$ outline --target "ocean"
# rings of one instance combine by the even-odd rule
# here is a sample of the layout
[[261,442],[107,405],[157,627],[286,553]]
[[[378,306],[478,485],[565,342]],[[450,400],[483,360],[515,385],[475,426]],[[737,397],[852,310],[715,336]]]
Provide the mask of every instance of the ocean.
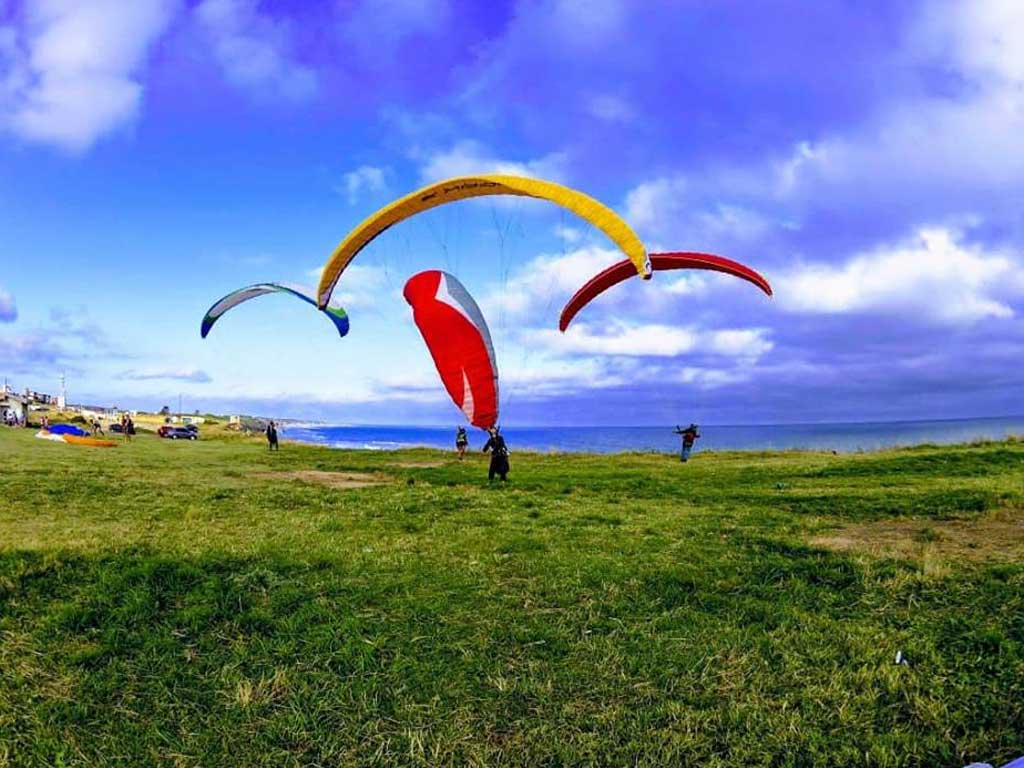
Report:
[[[987,439],[998,440],[1013,435],[1024,436],[1024,416],[954,420],[861,423],[753,425],[702,425],[696,450],[777,450],[796,449],[853,452],[926,443],[951,444]],[[510,449],[546,452],[580,452],[593,453],[644,452],[672,453],[678,451],[680,438],[673,433],[673,427],[509,427],[501,429]],[[348,449],[387,450],[415,447],[453,449],[455,427],[343,426],[308,424],[285,424],[280,434],[284,439]],[[480,449],[487,438],[481,430],[470,429],[470,449]]]

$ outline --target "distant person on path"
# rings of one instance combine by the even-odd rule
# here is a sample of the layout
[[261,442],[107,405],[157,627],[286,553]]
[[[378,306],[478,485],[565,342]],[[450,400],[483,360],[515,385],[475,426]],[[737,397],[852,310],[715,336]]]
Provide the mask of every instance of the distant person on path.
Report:
[[274,422],[270,421],[266,429],[266,434],[268,442],[268,450],[270,451],[279,450],[278,434],[276,426]]
[[468,446],[468,436],[465,428],[460,425],[457,429],[455,444],[456,449],[460,461],[464,459],[465,452]]
[[507,477],[510,467],[508,458],[509,452],[506,444],[497,427],[492,427],[489,431],[489,438],[483,448],[484,453],[490,452],[491,454],[488,476],[489,483],[493,481],[495,476],[499,476],[502,482],[507,482]]
[[681,435],[681,447],[680,458],[681,462],[687,462],[695,442],[700,436],[698,429],[698,425],[691,423],[685,430],[676,425],[675,434]]

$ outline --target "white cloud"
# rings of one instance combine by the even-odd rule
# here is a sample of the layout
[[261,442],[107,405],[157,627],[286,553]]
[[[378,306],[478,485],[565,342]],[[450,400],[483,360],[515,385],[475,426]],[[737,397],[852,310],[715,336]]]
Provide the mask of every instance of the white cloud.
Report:
[[214,53],[229,83],[258,95],[282,97],[295,102],[306,101],[314,97],[317,91],[317,76],[313,70],[296,62],[291,55],[288,31],[285,23],[259,12],[257,0],[205,0],[195,9],[201,24],[212,39]]
[[[561,254],[540,254],[516,270],[503,284],[493,285],[478,298],[486,316],[511,321],[526,321],[539,326],[553,320],[562,307],[577,290],[602,270],[624,259],[622,252],[616,249],[597,246],[586,246]],[[706,297],[719,286],[727,288],[738,281],[731,276],[692,272],[659,273],[650,281],[630,280],[602,294],[585,308],[586,318],[597,312],[628,311],[630,317],[662,317],[680,303],[679,297]]]
[[751,180],[742,176],[722,172],[722,178],[702,179],[698,185],[683,176],[662,177],[639,184],[627,193],[625,218],[631,225],[648,238],[661,238],[684,241],[682,245],[672,246],[676,250],[693,250],[714,243],[751,242],[761,237],[774,223],[766,216],[744,205],[720,201],[710,202],[699,199],[693,190],[699,185],[709,195],[724,196],[744,192],[752,185]]
[[449,0],[364,0],[356,5],[340,29],[349,47],[356,49],[363,58],[374,60],[393,57],[396,49],[404,40],[416,34],[441,29],[450,21],[451,8]]
[[718,369],[687,366],[676,370],[663,371],[660,380],[665,381],[675,380],[685,384],[695,385],[703,389],[711,389],[745,382],[753,379],[751,369]]
[[930,13],[924,18],[918,42],[935,54],[951,55],[962,69],[990,78],[994,77],[1010,81],[1024,81],[1024,6],[1017,0],[972,0],[971,2],[950,4],[943,13]]
[[622,254],[618,250],[593,246],[581,248],[568,253],[559,255],[543,254],[532,259],[508,279],[504,285],[491,287],[480,302],[487,317],[496,317],[501,313],[509,318],[520,318],[533,314],[557,301],[568,299],[578,288],[600,271],[622,259]]
[[928,6],[913,33],[905,56],[913,67],[940,68],[956,78],[958,86],[955,95],[928,95],[903,99],[856,130],[797,145],[790,157],[776,165],[776,192],[785,200],[806,204],[828,199],[836,205],[859,205],[891,200],[904,204],[915,199],[930,201],[933,206],[962,207],[967,200],[976,205],[979,195],[999,197],[999,189],[1017,189],[1024,171],[1024,65],[1024,5],[1014,0],[975,0],[944,5],[941,11]]
[[689,185],[683,177],[661,178],[642,183],[627,193],[625,218],[635,228],[644,228],[653,226],[663,214],[666,205],[678,205],[675,201],[685,199]]
[[14,322],[17,318],[17,311],[13,296],[0,288],[0,323],[9,323]]
[[728,357],[755,360],[773,348],[773,344],[767,337],[769,332],[763,328],[745,329],[703,330],[692,327],[679,327],[660,324],[630,325],[616,321],[598,333],[587,323],[575,323],[564,334],[552,329],[540,329],[528,332],[528,337],[550,348],[566,352],[605,355],[618,355],[636,357],[674,357],[684,354],[700,352]]
[[772,229],[796,229],[807,212],[825,208],[863,214],[865,208],[913,211],[920,221],[942,221],[966,213],[984,213],[984,206],[1001,204],[1018,196],[1024,169],[1024,27],[1024,5],[1016,0],[978,0],[926,8],[909,33],[900,59],[910,70],[948,72],[949,92],[940,93],[923,85],[918,93],[887,104],[842,131],[811,141],[798,141],[788,154],[751,165],[718,165],[685,175],[671,175],[644,181],[627,194],[625,216],[646,240],[662,239],[673,248],[733,250],[745,244],[763,242]]
[[597,0],[583,4],[577,0],[553,0],[545,15],[545,21],[553,30],[557,30],[559,41],[571,48],[595,49],[604,46],[624,29],[628,4],[621,0]]
[[28,4],[22,30],[0,26],[0,118],[9,130],[26,139],[56,145],[71,151],[84,151],[102,136],[136,119],[144,91],[136,76],[151,45],[164,33],[178,5],[177,0],[134,0],[128,4],[115,0],[39,0]]
[[560,225],[555,228],[555,235],[567,243],[572,244],[578,243],[582,238],[582,232],[578,229],[571,227]]
[[196,383],[207,383],[213,380],[205,371],[194,368],[168,369],[161,368],[146,368],[124,371],[116,377],[122,380],[139,381],[162,380]]
[[343,175],[343,190],[347,197],[349,204],[356,204],[364,191],[370,193],[383,192],[386,188],[386,169],[368,165],[363,165]]
[[[382,297],[387,291],[388,279],[385,270],[375,266],[353,263],[346,268],[336,285],[331,300],[338,303],[347,310],[354,308],[369,308],[377,305]],[[319,283],[323,266],[308,269],[305,275],[315,283]]]
[[[501,387],[505,396],[527,394],[531,397],[551,397],[583,391],[614,388],[626,385],[635,377],[635,361],[595,357],[585,357],[525,356],[526,364],[506,366],[501,373]],[[515,354],[507,354],[506,359],[515,359]]]
[[565,173],[566,157],[564,153],[552,153],[538,159],[523,161],[511,161],[497,157],[476,141],[464,140],[457,143],[447,150],[436,153],[427,158],[421,170],[421,175],[425,184],[451,177],[478,174],[499,174],[541,178],[554,181],[563,180]]
[[703,277],[699,275],[685,275],[671,281],[659,281],[659,287],[663,286],[663,290],[667,293],[674,296],[699,296],[708,293],[708,281]]
[[1003,255],[983,253],[980,249],[958,244],[955,233],[945,229],[922,229],[912,242],[892,247],[884,247],[856,256],[842,266],[806,265],[779,278],[777,295],[782,308],[792,311],[817,313],[888,312],[945,324],[968,324],[987,318],[1007,318],[1013,316],[1013,308],[1001,298],[1009,294],[1024,296],[1024,269]]
[[603,94],[591,97],[587,103],[587,111],[595,117],[605,121],[626,123],[633,121],[634,113],[626,101],[616,96],[608,94]]

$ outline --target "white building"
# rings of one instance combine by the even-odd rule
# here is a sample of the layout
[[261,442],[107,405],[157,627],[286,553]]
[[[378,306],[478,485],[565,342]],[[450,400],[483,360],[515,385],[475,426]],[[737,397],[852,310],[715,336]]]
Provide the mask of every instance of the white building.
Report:
[[28,403],[26,398],[15,394],[6,386],[0,395],[0,422],[7,423],[10,418],[20,422],[27,418],[27,411]]

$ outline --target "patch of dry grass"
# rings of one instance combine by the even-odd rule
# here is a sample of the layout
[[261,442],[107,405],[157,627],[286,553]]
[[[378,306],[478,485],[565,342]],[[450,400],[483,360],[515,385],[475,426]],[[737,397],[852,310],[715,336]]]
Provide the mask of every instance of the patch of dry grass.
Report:
[[1008,508],[980,518],[964,520],[894,519],[864,522],[843,526],[829,532],[811,537],[808,541],[813,545],[839,552],[856,552],[878,557],[896,557],[919,561],[937,558],[945,560],[960,560],[974,562],[1006,562],[1024,559],[1024,509]]
[[359,472],[335,472],[315,470],[296,470],[281,472],[266,472],[254,473],[254,477],[265,480],[294,480],[322,485],[334,489],[349,490],[384,485],[390,480],[382,475]]

